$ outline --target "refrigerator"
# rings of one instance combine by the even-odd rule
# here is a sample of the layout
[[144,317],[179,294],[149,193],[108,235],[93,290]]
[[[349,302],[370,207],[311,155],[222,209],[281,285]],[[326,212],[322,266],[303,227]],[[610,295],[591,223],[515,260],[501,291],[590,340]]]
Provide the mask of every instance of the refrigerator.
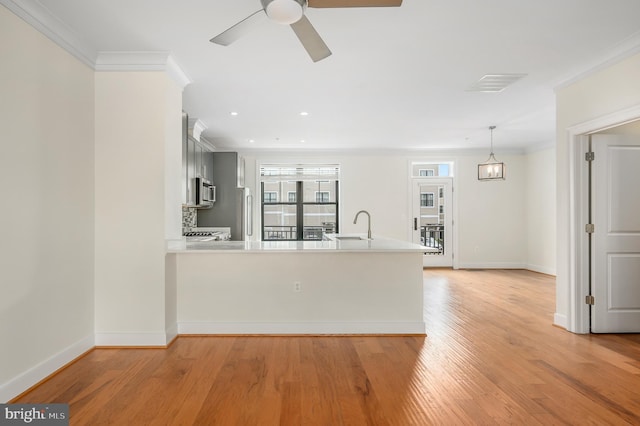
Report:
[[243,187],[244,183],[242,159],[234,152],[214,152],[205,154],[205,161],[210,162],[213,172],[213,184],[216,188],[216,200],[211,208],[198,210],[197,227],[230,227],[231,240],[236,241],[250,240],[253,235],[253,196],[248,188]]

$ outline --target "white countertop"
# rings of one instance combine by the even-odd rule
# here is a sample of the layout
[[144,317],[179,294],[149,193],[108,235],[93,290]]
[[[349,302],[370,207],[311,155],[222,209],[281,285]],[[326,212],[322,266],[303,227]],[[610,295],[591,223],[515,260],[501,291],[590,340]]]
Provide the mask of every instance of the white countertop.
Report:
[[365,234],[339,234],[337,235],[329,235],[329,238],[344,236],[350,237],[359,236],[363,240],[355,240],[351,239],[345,240],[305,241],[224,241],[196,242],[186,242],[185,240],[169,241],[167,251],[169,253],[201,253],[206,252],[229,253],[236,253],[249,252],[253,253],[294,252],[312,253],[317,252],[417,252],[429,251],[426,247],[405,241],[373,236],[372,240],[367,240]]

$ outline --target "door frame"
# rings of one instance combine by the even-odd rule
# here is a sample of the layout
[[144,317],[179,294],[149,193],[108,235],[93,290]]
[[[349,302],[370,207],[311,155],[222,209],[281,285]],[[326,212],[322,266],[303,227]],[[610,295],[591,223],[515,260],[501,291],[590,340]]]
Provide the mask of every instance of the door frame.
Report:
[[[433,256],[434,260],[442,260],[440,265],[437,264],[428,266],[429,265],[424,265],[424,258],[428,256],[423,256],[423,267],[453,267],[455,258],[454,253],[455,253],[454,234],[453,235],[454,223],[453,208],[455,204],[453,198],[454,191],[453,190],[453,177],[413,177],[412,182],[410,195],[412,202],[412,210],[411,212],[412,224],[415,217],[415,209],[420,207],[415,205],[416,200],[414,197],[413,191],[422,184],[428,184],[449,186],[451,191],[449,202],[450,202],[450,207],[445,207],[445,217],[451,217],[451,226],[445,226],[445,254],[449,250],[451,254],[451,265],[450,265],[438,256]],[[415,229],[411,233],[411,241],[415,242],[414,237]],[[448,227],[451,230],[447,231]]]
[[585,159],[585,154],[588,150],[589,135],[601,131],[629,123],[640,119],[640,105],[619,111],[567,128],[569,163],[569,233],[568,307],[566,321],[556,316],[554,323],[565,326],[568,331],[581,334],[590,334],[590,307],[585,303],[585,299],[589,292],[589,261],[588,238],[584,228],[587,220],[589,188],[587,163]]
[[[413,242],[413,210],[412,187],[414,180],[419,179],[450,179],[452,187],[452,232],[451,236],[452,264],[452,268],[455,270],[459,269],[459,262],[458,249],[459,245],[458,224],[458,163],[458,159],[453,156],[443,156],[441,157],[417,157],[408,159],[407,164],[407,171],[408,175],[407,184],[407,218],[409,225],[407,229],[407,241]],[[452,175],[440,177],[418,177],[412,175],[412,166],[418,163],[434,164],[441,163],[450,163],[452,170]]]

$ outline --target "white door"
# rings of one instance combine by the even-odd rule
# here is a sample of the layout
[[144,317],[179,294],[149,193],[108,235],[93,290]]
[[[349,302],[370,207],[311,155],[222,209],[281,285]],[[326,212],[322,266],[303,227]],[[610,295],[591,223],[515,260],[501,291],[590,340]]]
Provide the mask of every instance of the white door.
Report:
[[412,179],[412,221],[411,225],[413,242],[426,247],[423,262],[423,266],[438,266],[449,267],[453,266],[452,227],[452,178],[433,178],[431,179]]
[[591,332],[599,333],[640,332],[640,137],[634,136],[606,135],[593,135],[592,140],[592,147],[595,157],[592,163],[592,221],[595,227],[592,237],[592,257],[591,262],[592,290],[595,300],[591,313]]

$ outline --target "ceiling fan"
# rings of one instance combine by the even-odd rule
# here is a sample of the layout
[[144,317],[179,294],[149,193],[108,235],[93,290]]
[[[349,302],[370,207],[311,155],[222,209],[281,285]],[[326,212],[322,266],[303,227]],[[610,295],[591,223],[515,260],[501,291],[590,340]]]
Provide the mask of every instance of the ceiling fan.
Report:
[[214,43],[225,46],[229,45],[251,31],[257,23],[267,18],[281,24],[290,25],[293,30],[312,60],[316,62],[330,56],[331,52],[310,22],[304,15],[306,7],[319,8],[377,7],[396,7],[401,5],[402,0],[261,0],[262,8],[210,40]]

